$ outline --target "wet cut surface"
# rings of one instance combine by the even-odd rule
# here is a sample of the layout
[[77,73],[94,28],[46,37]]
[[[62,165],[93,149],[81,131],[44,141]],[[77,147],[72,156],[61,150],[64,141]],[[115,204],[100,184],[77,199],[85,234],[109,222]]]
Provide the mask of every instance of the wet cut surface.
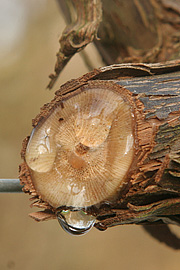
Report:
[[58,106],[48,118],[39,123],[32,133],[26,152],[26,161],[31,171],[32,180],[38,193],[46,201],[52,206],[57,208],[62,205],[78,207],[83,207],[92,205],[100,202],[116,194],[117,189],[121,187],[123,179],[125,176],[132,161],[133,149],[133,140],[132,115],[130,105],[124,101],[120,94],[105,88],[106,87],[98,88],[95,87],[73,95],[63,102],[63,106]]

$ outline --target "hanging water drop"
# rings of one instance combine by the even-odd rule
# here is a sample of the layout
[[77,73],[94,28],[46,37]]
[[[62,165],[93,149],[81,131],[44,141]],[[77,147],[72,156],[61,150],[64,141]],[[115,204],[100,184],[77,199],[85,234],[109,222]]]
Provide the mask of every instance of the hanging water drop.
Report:
[[86,214],[84,211],[80,210],[63,210],[57,214],[57,217],[60,224],[63,229],[70,234],[75,235],[81,235],[87,233],[93,226],[95,222],[95,217],[91,215]]

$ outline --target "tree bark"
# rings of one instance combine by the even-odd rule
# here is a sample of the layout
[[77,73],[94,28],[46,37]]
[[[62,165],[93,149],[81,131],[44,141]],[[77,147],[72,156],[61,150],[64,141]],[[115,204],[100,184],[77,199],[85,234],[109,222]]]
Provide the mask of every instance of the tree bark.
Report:
[[102,0],[103,15],[103,19],[98,31],[99,40],[95,40],[95,43],[106,64],[129,62],[160,62],[179,58],[180,54],[180,45],[179,41],[180,25],[180,0],[149,0],[145,1],[141,0],[131,0],[127,1],[121,0],[114,0],[110,1],[106,0]]
[[[113,85],[119,85],[131,93],[135,109],[136,121],[136,131],[135,138],[137,142],[137,149],[136,153],[128,181],[123,190],[119,195],[118,200],[111,204],[102,204],[100,208],[92,207],[87,211],[97,217],[96,229],[103,230],[116,225],[130,224],[147,225],[152,224],[156,225],[161,224],[173,224],[180,225],[180,61],[175,61],[164,64],[125,64],[108,66],[93,71],[76,80],[73,80],[61,87],[59,91],[63,95],[93,81],[109,82]],[[180,248],[179,239],[174,240],[175,236],[171,235],[169,229],[164,229],[170,235],[163,238],[163,234],[159,235],[159,240],[171,245],[172,246],[174,242],[174,248]],[[155,230],[146,227],[146,230],[156,237]]]
[[[97,217],[96,229],[104,230],[109,227],[124,224],[143,224],[148,232],[159,240],[176,249],[180,248],[179,240],[173,235],[165,238],[170,232],[165,224],[173,224],[180,225],[180,102],[180,61],[174,61],[164,65],[160,64],[128,64],[105,67],[85,75],[80,79],[72,81],[59,89],[63,93],[69,91],[95,80],[112,82],[123,87],[131,93],[136,109],[136,134],[138,143],[137,158],[134,163],[135,169],[126,187],[120,195],[119,200],[112,204],[105,204],[98,208],[93,207],[88,211]],[[108,64],[134,62],[141,62],[152,63],[178,59],[180,55],[180,45],[179,41],[180,27],[180,0],[127,0],[114,0],[110,1],[102,0],[103,18],[98,30],[98,40],[94,40],[96,46],[105,63]],[[66,6],[67,1],[58,1],[68,22],[72,22],[72,14]],[[160,225],[164,234],[157,233],[156,226],[148,226],[149,224]]]
[[[94,226],[101,231],[113,226],[126,224],[149,225],[160,225],[173,224],[180,225],[180,61],[173,61],[165,64],[120,64],[105,67],[98,69],[86,74],[78,79],[72,80],[63,85],[56,93],[60,102],[63,95],[67,95],[76,89],[81,91],[81,87],[95,83],[106,84],[113,89],[120,86],[125,95],[131,96],[131,103],[135,117],[134,122],[135,129],[134,133],[135,147],[134,159],[128,173],[124,186],[120,192],[117,199],[108,203],[101,203],[101,206],[93,206],[86,209],[87,213],[96,216],[97,221]],[[46,211],[30,215],[38,221],[54,218],[55,214],[48,205]],[[179,240],[172,235],[167,238],[163,238],[163,233],[156,238],[172,246],[174,241],[174,248],[180,248]],[[43,117],[46,118],[46,105],[42,110],[45,115],[40,114],[34,120],[33,124],[35,127]],[[157,231],[152,227],[144,227],[152,236],[156,237]],[[23,179],[25,171],[21,165],[21,170],[20,179]],[[163,230],[170,234],[169,228],[160,226]],[[53,108],[54,104],[52,100],[49,106],[49,112]],[[22,156],[25,154],[22,150]]]
[[[97,39],[93,37],[90,41],[94,41],[97,48],[105,63],[108,65],[116,63],[131,62],[141,62],[152,63],[178,59],[180,55],[180,44],[179,40],[180,26],[180,0],[130,0],[126,1],[122,0],[114,0],[110,1],[106,0],[101,0],[102,8],[100,6],[100,2],[92,5],[98,10],[102,9],[102,19],[99,19],[96,25],[98,28]],[[68,30],[71,30],[71,25],[74,20],[74,13],[73,4],[76,5],[78,1],[79,8],[84,10],[84,15],[87,12],[91,12],[88,7],[86,10],[83,5],[85,4],[90,6],[93,1],[89,0],[87,4],[86,1],[67,0],[67,1],[57,0],[69,26]],[[78,35],[78,32],[74,31],[74,35]],[[92,35],[89,31],[88,35]],[[83,39],[87,39],[85,35]],[[78,15],[78,8],[77,10],[77,17]],[[84,21],[80,24],[83,25]]]
[[[172,64],[166,65],[155,64],[149,65],[142,64],[114,65],[109,67],[105,67],[88,74],[79,80],[78,83],[86,83],[90,80],[98,80],[109,81],[119,85],[131,92],[136,108],[136,137],[138,141],[137,159],[135,161],[135,168],[127,188],[113,207],[106,206],[98,211],[98,217],[99,221],[96,225],[97,228],[102,229],[120,224],[134,223],[139,224],[153,222],[175,224],[179,225],[180,203],[180,114],[180,62],[177,60],[176,65]],[[78,87],[74,80],[71,86],[74,84]]]

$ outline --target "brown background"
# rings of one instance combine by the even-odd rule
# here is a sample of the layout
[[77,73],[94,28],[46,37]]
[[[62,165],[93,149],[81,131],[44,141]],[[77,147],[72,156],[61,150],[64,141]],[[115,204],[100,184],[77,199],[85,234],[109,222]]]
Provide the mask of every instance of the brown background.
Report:
[[[0,269],[52,269],[56,270],[63,269],[80,269],[84,270],[97,269],[126,269],[167,270],[175,270],[180,268],[180,251],[174,251],[150,238],[141,227],[128,225],[114,227],[102,233],[93,228],[87,235],[76,237],[70,236],[61,229],[57,221],[37,223],[28,217],[28,213],[37,209],[29,209],[29,196],[24,194],[0,194]],[[18,0],[10,1],[12,5],[17,5],[17,9],[23,5],[25,13],[21,13],[19,17],[15,16],[13,9],[9,8],[3,11],[3,3],[7,1],[2,0],[0,6],[1,12],[11,17],[11,23],[19,18],[20,22],[24,23],[24,29],[14,45],[13,41],[9,50],[5,51],[0,42],[0,120],[0,178],[18,178],[18,166],[21,161],[19,155],[23,138],[31,132],[31,120],[39,112],[39,108],[53,97],[53,92],[63,83],[70,79],[75,78],[88,71],[80,55],[74,57],[62,73],[60,78],[51,92],[45,89],[48,82],[48,74],[52,72],[56,58],[55,54],[59,49],[58,39],[64,27],[65,23],[55,0],[50,1],[40,0],[36,1]],[[86,50],[96,68],[102,64],[93,47],[89,46]],[[9,30],[7,21],[0,29],[4,33]],[[176,227],[171,228],[180,234],[180,229]],[[7,38],[0,33],[2,39]]]

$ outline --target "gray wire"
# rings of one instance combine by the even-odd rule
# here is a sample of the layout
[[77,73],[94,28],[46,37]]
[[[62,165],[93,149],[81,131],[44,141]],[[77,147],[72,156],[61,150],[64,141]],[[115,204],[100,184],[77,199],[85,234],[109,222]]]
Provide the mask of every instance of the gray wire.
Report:
[[0,179],[0,193],[13,193],[22,192],[22,185],[20,185],[20,183],[19,179]]

